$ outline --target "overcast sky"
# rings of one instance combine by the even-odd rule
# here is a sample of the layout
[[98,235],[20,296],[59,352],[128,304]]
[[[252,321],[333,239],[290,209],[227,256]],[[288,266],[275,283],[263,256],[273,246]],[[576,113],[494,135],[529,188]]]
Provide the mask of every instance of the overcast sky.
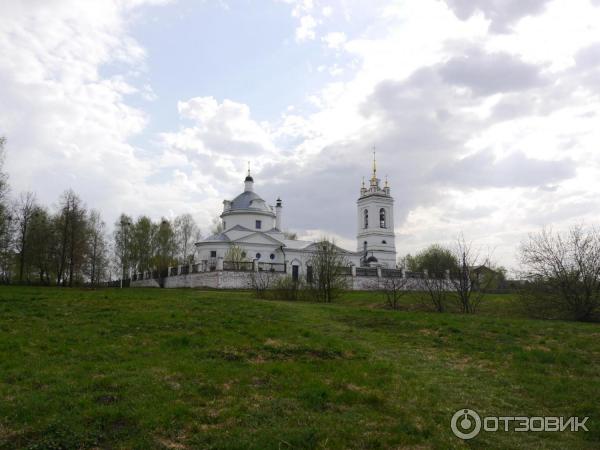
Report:
[[157,218],[191,212],[206,234],[212,220],[222,210],[222,199],[238,195],[250,159],[257,191],[271,204],[279,194],[284,202],[284,226],[310,238],[328,234],[349,248],[355,249],[356,201],[362,176],[369,176],[372,146],[377,148],[379,175],[388,177],[394,198],[398,255],[416,251],[434,242],[449,243],[460,232],[479,245],[492,248],[498,262],[516,268],[515,250],[527,233],[548,225],[558,229],[573,223],[598,223],[600,208],[600,0],[410,0],[393,2],[354,0],[207,1],[177,0],[17,0],[0,2],[0,134],[8,137],[6,165],[13,193],[33,189],[41,203],[52,205],[69,186],[81,195],[88,207],[100,209],[109,225],[121,212]]

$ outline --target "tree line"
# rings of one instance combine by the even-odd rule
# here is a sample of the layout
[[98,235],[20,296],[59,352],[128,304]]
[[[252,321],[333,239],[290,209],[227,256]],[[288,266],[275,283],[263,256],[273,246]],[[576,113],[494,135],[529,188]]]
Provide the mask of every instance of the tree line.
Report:
[[[586,321],[600,321],[600,230],[593,226],[573,225],[567,231],[555,232],[548,228],[529,235],[518,247],[518,256],[521,266],[513,290],[518,300],[518,306],[532,318]],[[472,313],[477,309],[486,294],[506,284],[506,270],[502,267],[495,267],[488,258],[481,259],[463,239],[459,239],[456,249],[451,249],[438,244],[432,245],[414,256],[406,255],[400,263],[409,270],[423,272],[428,275],[423,282],[426,288],[422,295],[437,312],[445,311],[450,300],[457,302],[461,313]],[[399,304],[398,299],[407,291],[395,285],[387,287],[390,306],[396,309]]]
[[97,285],[114,279],[129,278],[130,274],[143,271],[161,271],[171,265],[188,263],[194,260],[194,242],[200,238],[199,228],[190,214],[183,214],[172,220],[164,218],[157,222],[144,215],[136,219],[124,214],[116,221],[113,232],[109,233],[100,212],[94,209],[88,209],[79,195],[70,189],[62,194],[53,208],[40,204],[33,192],[25,192],[11,198],[8,177],[3,168],[5,139],[0,137],[0,282],[69,286],[88,284]]

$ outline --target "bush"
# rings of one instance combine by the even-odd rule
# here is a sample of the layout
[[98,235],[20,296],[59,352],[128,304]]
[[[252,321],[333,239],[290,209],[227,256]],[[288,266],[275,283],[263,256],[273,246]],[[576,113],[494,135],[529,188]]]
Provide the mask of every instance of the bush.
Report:
[[547,230],[530,236],[528,241],[521,246],[521,260],[527,271],[525,276],[528,281],[520,291],[520,297],[528,313],[532,316],[540,318],[577,320],[578,321],[589,321],[598,320],[600,313],[600,233],[597,229],[585,230],[580,226],[574,226],[565,234],[555,234]]
[[274,284],[272,290],[269,291],[268,296],[274,299],[296,301],[296,300],[305,299],[306,295],[306,284],[300,280],[294,280],[291,276],[287,276],[278,279]]

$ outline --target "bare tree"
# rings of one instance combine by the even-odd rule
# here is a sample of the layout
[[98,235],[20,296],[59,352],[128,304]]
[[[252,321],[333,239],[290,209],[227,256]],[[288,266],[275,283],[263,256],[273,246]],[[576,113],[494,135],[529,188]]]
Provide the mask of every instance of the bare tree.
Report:
[[87,233],[88,247],[88,274],[91,285],[96,285],[102,280],[107,264],[107,247],[105,225],[98,211],[92,210],[89,214]]
[[581,321],[597,320],[600,312],[600,233],[597,228],[585,229],[579,225],[571,227],[565,234],[554,233],[550,230],[545,229],[539,233],[530,235],[528,241],[522,244],[520,248],[521,261],[526,270],[525,275],[529,282],[521,292],[521,297],[532,315],[547,318],[566,318]]
[[290,231],[289,230],[283,232],[285,239],[292,240],[297,240],[298,238],[298,236],[296,232]]
[[407,288],[408,286],[408,279],[403,277],[399,277],[387,277],[383,278],[379,286],[385,297],[386,301],[388,307],[395,310],[399,308],[399,302],[401,298],[409,292]]
[[313,279],[310,284],[318,300],[328,303],[334,300],[343,290],[347,288],[345,268],[349,266],[347,259],[333,241],[324,238],[315,244],[315,248],[312,254],[308,265],[312,267]]
[[453,285],[451,285],[449,280],[435,276],[429,276],[429,274],[422,279],[423,284],[425,287],[424,297],[436,312],[444,312],[448,301],[448,296],[453,289]]
[[5,213],[0,221],[0,283],[10,283],[12,278],[13,270],[14,250],[13,246],[14,242],[14,221],[9,209],[7,208]]
[[191,214],[183,214],[175,218],[174,222],[174,226],[178,247],[180,260],[182,264],[187,264],[191,262],[190,258],[193,254],[193,249],[194,241],[198,238],[199,230]]
[[458,267],[451,275],[451,284],[455,291],[459,309],[462,313],[469,314],[475,313],[486,293],[491,282],[489,279],[479,284],[474,283],[475,275],[474,269],[485,263],[489,263],[489,257],[482,258],[480,249],[474,249],[471,243],[468,243],[462,235],[457,238],[455,250],[455,256],[458,261]]
[[213,234],[219,234],[224,231],[224,227],[223,222],[220,218],[219,216],[213,218],[211,230],[212,235]]
[[3,170],[4,160],[5,155],[4,148],[6,140],[4,137],[0,137],[0,251],[4,251],[7,250],[8,244],[7,234],[9,234],[12,217],[10,213],[8,198],[9,189],[8,182],[8,177]]
[[25,271],[28,260],[29,253],[28,242],[28,237],[29,227],[36,207],[35,200],[35,195],[31,192],[27,192],[21,194],[17,202],[15,209],[17,233],[16,248],[19,260],[19,281],[24,281]]
[[275,273],[270,271],[251,271],[251,282],[252,288],[258,298],[265,298],[267,290],[271,288],[279,276]]

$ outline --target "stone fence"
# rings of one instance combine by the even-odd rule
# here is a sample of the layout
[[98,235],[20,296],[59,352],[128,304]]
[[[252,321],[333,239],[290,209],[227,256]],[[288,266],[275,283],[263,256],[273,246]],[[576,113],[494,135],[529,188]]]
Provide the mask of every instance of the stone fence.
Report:
[[[291,270],[289,264],[279,263],[261,263],[257,261],[247,262],[224,261],[223,258],[215,258],[215,261],[202,261],[194,264],[171,267],[161,272],[155,271],[134,274],[130,283],[131,287],[199,288],[204,287],[219,289],[252,289],[254,277],[269,277],[269,284],[274,285],[277,279],[291,276]],[[391,284],[401,285],[404,290],[426,290],[426,281],[429,277],[427,273],[410,272],[402,269],[390,269],[379,267],[362,267],[351,266],[343,268],[348,288],[354,290],[379,290]],[[449,286],[449,273],[441,280]]]

